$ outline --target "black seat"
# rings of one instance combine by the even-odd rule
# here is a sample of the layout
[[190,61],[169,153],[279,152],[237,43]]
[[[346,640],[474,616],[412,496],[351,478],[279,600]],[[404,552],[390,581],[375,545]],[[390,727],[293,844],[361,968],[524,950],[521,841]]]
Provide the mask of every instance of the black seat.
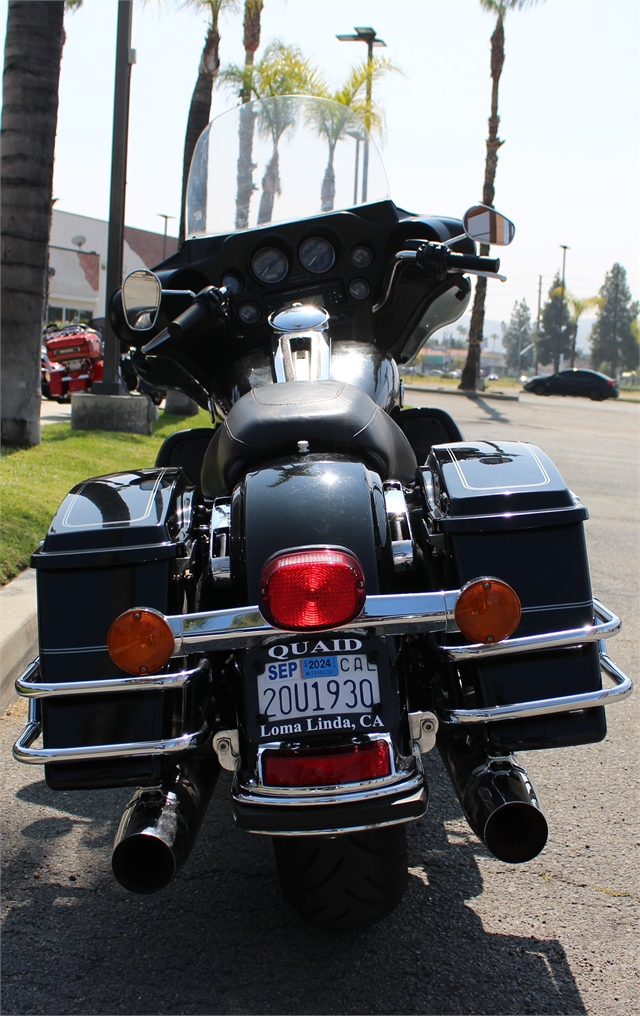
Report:
[[399,427],[364,392],[346,383],[335,381],[318,381],[267,385],[251,390],[235,404],[224,423],[216,432],[206,452],[201,472],[201,486],[205,497],[212,498],[227,495],[252,463],[273,454],[296,454],[298,441],[305,440],[309,442],[311,452],[335,451],[356,454],[384,479],[393,478],[405,483],[414,482],[417,462],[410,445]]
[[184,431],[174,432],[163,442],[156,459],[155,465],[164,467],[181,466],[194,486],[199,487],[201,469],[205,454],[214,433],[212,426],[207,428],[194,428]]
[[436,444],[462,441],[463,437],[455,421],[445,410],[429,407],[420,407],[403,410],[393,410],[392,417],[404,433],[415,453],[418,463],[422,464],[426,463],[431,447]]

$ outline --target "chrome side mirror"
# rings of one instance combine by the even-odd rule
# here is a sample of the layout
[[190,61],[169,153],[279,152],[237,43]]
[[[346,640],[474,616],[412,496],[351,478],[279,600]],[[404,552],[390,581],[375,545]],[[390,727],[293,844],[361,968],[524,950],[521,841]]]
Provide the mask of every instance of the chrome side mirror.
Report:
[[153,272],[143,269],[133,271],[127,276],[122,285],[122,300],[124,315],[128,326],[134,331],[147,331],[153,328],[156,322],[160,307],[162,291],[161,282]]
[[515,234],[515,226],[511,221],[491,207],[481,204],[469,208],[465,213],[462,220],[465,231],[469,237],[483,244],[500,245],[507,245],[511,243]]

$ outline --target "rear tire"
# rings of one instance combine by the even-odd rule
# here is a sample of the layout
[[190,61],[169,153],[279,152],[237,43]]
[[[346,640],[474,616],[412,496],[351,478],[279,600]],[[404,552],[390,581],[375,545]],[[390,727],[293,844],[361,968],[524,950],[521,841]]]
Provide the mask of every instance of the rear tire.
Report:
[[588,392],[589,398],[593,401],[601,401],[605,398],[601,390],[597,388],[593,388]]
[[398,825],[379,829],[333,837],[274,837],[273,842],[277,870],[284,899],[307,921],[327,931],[341,931],[367,927],[383,919],[395,909],[402,897],[408,882],[405,826]]

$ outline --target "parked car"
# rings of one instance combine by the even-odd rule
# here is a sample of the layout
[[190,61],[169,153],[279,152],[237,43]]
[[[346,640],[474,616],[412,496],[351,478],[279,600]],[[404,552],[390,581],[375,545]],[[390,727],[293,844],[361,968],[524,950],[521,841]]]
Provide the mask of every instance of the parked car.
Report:
[[559,395],[584,396],[596,401],[601,401],[608,398],[617,398],[619,394],[618,384],[615,380],[602,373],[593,370],[573,368],[561,371],[552,375],[538,375],[527,380],[523,385],[524,389],[539,395]]
[[493,373],[488,374],[486,380],[489,381],[495,381],[499,380],[499,375],[496,375],[498,374],[491,372]]

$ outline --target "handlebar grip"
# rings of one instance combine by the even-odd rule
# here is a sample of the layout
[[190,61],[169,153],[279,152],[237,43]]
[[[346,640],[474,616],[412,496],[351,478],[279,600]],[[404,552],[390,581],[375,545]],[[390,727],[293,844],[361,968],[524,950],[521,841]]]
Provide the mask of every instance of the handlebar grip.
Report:
[[228,290],[210,286],[200,291],[191,305],[168,325],[169,336],[174,339],[180,339],[189,332],[195,329],[205,321],[212,325],[217,324],[222,316],[224,300]]
[[500,267],[500,259],[481,256],[463,254],[454,252],[449,252],[447,259],[447,263],[450,268],[455,268],[461,271],[481,271],[497,274]]
[[178,339],[182,338],[184,334],[198,327],[209,314],[209,310],[203,303],[196,300],[191,306],[184,311],[173,321],[168,326],[168,330],[171,338]]

